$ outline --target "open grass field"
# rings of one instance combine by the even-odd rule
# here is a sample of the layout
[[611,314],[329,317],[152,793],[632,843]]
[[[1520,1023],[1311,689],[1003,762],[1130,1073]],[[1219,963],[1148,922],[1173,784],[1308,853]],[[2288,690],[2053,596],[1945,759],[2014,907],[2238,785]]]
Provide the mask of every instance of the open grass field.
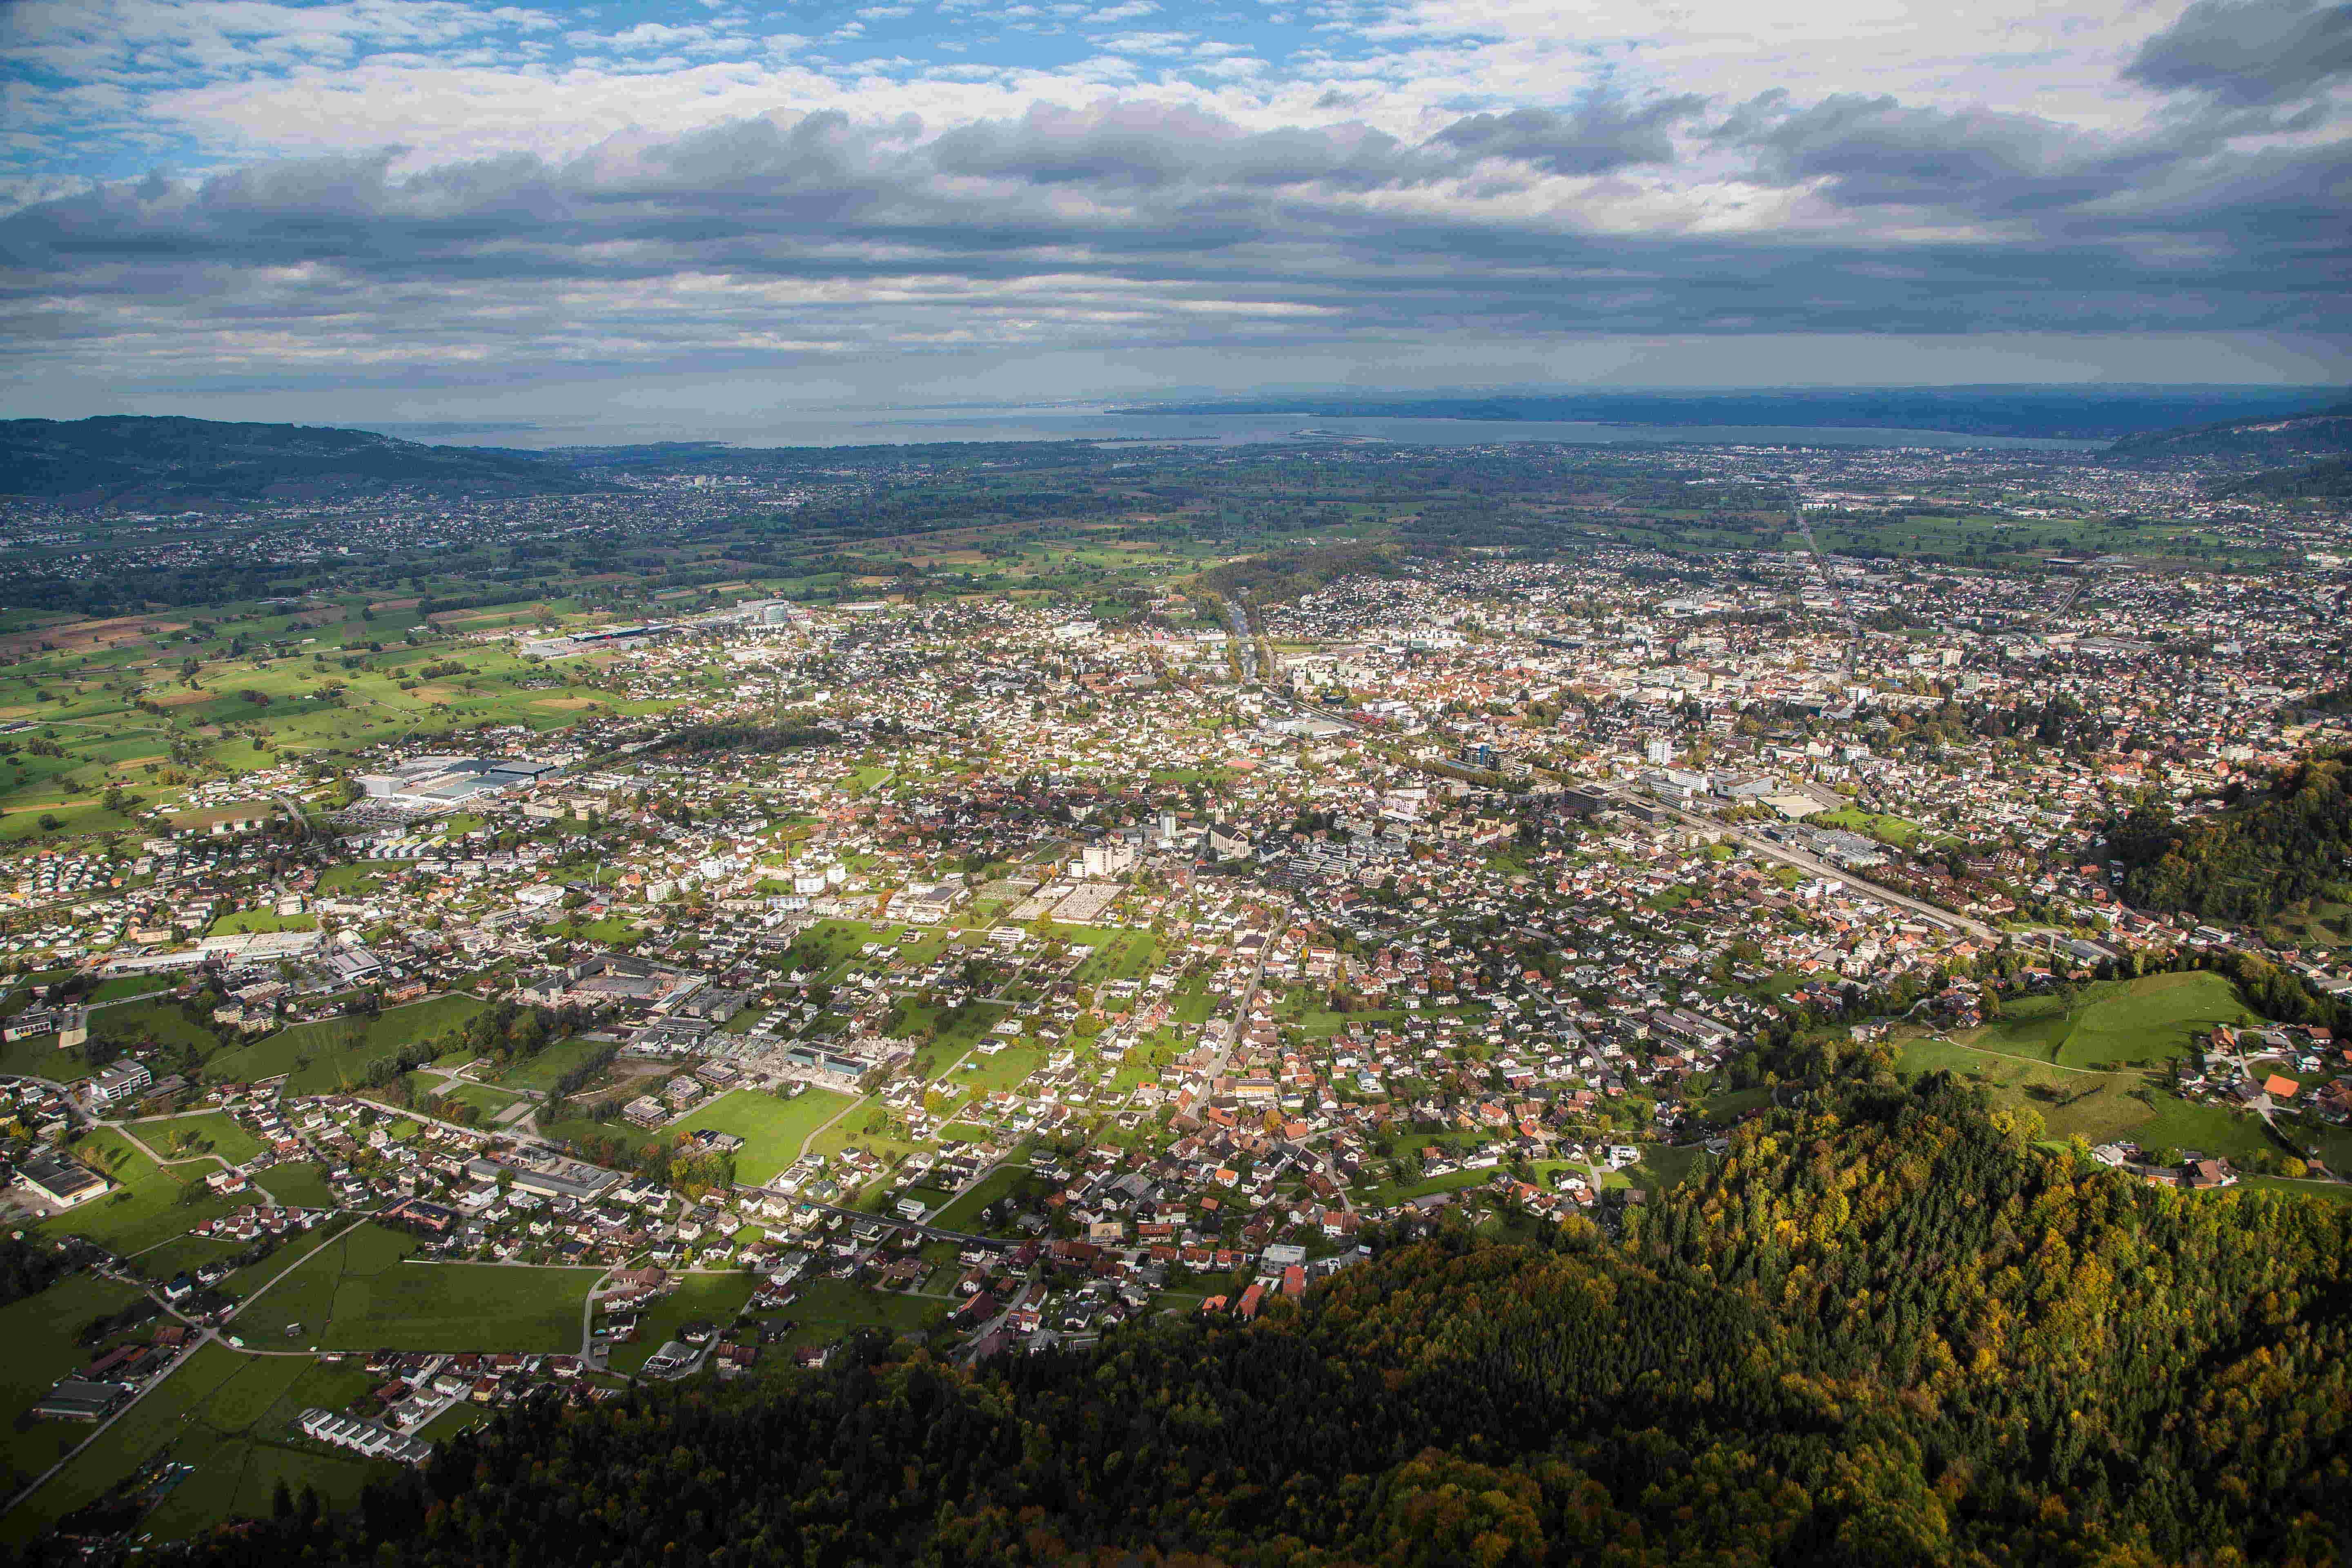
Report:
[[530,1057],[515,1061],[494,1080],[500,1086],[525,1093],[543,1093],[551,1090],[559,1079],[604,1047],[594,1042],[575,1039],[555,1042]]
[[314,1163],[292,1163],[274,1165],[257,1174],[254,1181],[279,1204],[297,1207],[325,1208],[335,1206],[336,1199],[327,1185],[323,1174]]
[[1933,843],[1948,837],[1905,817],[1849,807],[1815,815],[1805,819],[1809,824],[1843,829],[1876,839],[1895,847],[1910,848],[1924,838]]
[[481,1114],[480,1125],[489,1126],[499,1114],[508,1110],[524,1097],[509,1089],[472,1082],[455,1082],[443,1091],[444,1097],[472,1107]]
[[2094,1145],[2112,1141],[2167,1144],[2185,1152],[2242,1158],[2272,1144],[2257,1119],[2222,1107],[2194,1104],[2179,1100],[2142,1070],[2095,1071],[1996,1054],[1956,1041],[1914,1039],[1900,1045],[1900,1067],[1906,1075],[1945,1069],[1990,1090],[1997,1100],[2028,1109],[2042,1119],[2046,1138],[2061,1141],[2078,1137]]
[[1706,1157],[1705,1151],[1697,1147],[1674,1147],[1659,1144],[1643,1147],[1642,1161],[1626,1173],[1637,1185],[1654,1193],[1662,1192],[1690,1179],[1702,1169]]
[[295,1026],[252,1044],[225,1052],[206,1063],[206,1077],[217,1081],[250,1082],[281,1074],[290,1074],[288,1088],[291,1093],[325,1093],[355,1087],[372,1064],[393,1055],[405,1046],[457,1026],[487,1005],[469,995],[447,994],[387,1009],[373,1019],[348,1017]]
[[942,1088],[981,1093],[1012,1088],[1023,1082],[1047,1059],[1048,1052],[1030,1045],[1013,1044],[992,1054],[982,1054],[976,1048],[961,1060],[952,1071],[942,1075]]
[[1158,943],[1148,931],[1105,931],[1071,976],[1078,984],[1093,986],[1115,980],[1139,980],[1152,972],[1159,960]]
[[287,1274],[281,1282],[235,1321],[241,1336],[257,1348],[372,1349],[572,1352],[580,1344],[582,1310],[588,1289],[601,1271],[590,1268],[545,1268],[484,1264],[423,1264],[405,1261],[417,1248],[412,1237],[363,1223]]
[[[225,1112],[215,1111],[133,1123],[130,1129],[140,1140],[166,1159],[173,1161],[215,1154],[232,1164],[241,1164],[263,1152],[257,1138]],[[206,1169],[218,1168],[206,1162]]]
[[187,1047],[208,1056],[220,1048],[220,1039],[210,1029],[188,1017],[177,1004],[161,1000],[127,1003],[94,1010],[88,1016],[92,1037],[121,1042],[126,1046],[158,1044],[172,1047]]
[[62,1083],[78,1082],[91,1076],[88,1064],[78,1051],[58,1050],[55,1033],[29,1037],[0,1045],[0,1075],[41,1078]]
[[927,1060],[931,1079],[957,1079],[954,1070],[964,1061],[975,1044],[987,1037],[996,1023],[1008,1015],[1009,1008],[994,1003],[971,1002],[952,1013],[933,1015],[924,1008],[906,1008],[905,1028],[931,1027],[937,1031],[932,1043],[918,1054],[918,1071]]
[[672,1132],[709,1129],[742,1137],[746,1142],[735,1157],[738,1181],[762,1184],[799,1158],[803,1142],[825,1123],[857,1103],[854,1096],[812,1088],[788,1100],[761,1090],[738,1089],[721,1096],[687,1116]]
[[1043,1188],[1044,1184],[1025,1168],[1007,1165],[992,1172],[971,1189],[956,1197],[930,1223],[940,1228],[979,1234],[980,1212],[1002,1198],[1034,1188]]
[[1956,1037],[1973,1047],[2075,1067],[2157,1063],[2189,1054],[2189,1036],[2224,1023],[2237,1025],[2257,1022],[2229,981],[2219,975],[2195,971],[2095,984],[2084,989],[2071,1012],[2053,996],[2035,996],[2009,1004],[2001,1020]]

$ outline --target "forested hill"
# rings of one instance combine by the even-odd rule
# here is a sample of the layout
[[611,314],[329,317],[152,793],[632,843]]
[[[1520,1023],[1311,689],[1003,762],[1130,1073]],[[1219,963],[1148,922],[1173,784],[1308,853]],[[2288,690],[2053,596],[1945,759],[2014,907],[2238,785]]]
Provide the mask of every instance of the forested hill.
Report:
[[2352,500],[2352,458],[2336,458],[2290,468],[2266,470],[2215,487],[2221,496],[2261,496],[2273,499],[2308,498]]
[[44,419],[0,420],[0,493],[52,498],[72,504],[157,507],[227,500],[304,499],[402,489],[441,494],[582,493],[600,488],[567,469],[516,453],[417,444],[370,432],[325,427],[122,416],[64,422]]
[[2313,755],[2213,814],[2181,821],[2165,808],[2142,808],[2117,824],[2108,834],[2113,853],[2126,864],[2125,892],[2129,902],[2145,909],[2247,923],[2259,922],[2300,901],[2322,898],[2348,880],[2345,858],[2352,850],[2352,760],[2342,752]]
[[2255,416],[2131,436],[2116,441],[2107,449],[2112,456],[2129,458],[2208,457],[2251,457],[2269,461],[2290,462],[2352,451],[2352,402],[2339,402],[2329,407],[2314,406],[2290,416]]
[[1549,1244],[1496,1244],[1456,1232],[1392,1248],[1247,1326],[1171,1322],[1119,1331],[1098,1354],[1002,1358],[976,1373],[871,1341],[824,1373],[772,1387],[639,1393],[593,1412],[512,1411],[368,1495],[355,1514],[316,1518],[302,1505],[196,1545],[198,1563],[503,1564],[1010,1563],[1490,1564],[2109,1564],[2336,1563],[2352,1513],[2352,1214],[2336,1205],[2267,1193],[2181,1195],[2044,1149],[1948,1078],[1897,1089],[1883,1067],[1836,1111],[1779,1111],[1742,1131],[1719,1171],[1628,1219],[1622,1241],[1575,1221]]

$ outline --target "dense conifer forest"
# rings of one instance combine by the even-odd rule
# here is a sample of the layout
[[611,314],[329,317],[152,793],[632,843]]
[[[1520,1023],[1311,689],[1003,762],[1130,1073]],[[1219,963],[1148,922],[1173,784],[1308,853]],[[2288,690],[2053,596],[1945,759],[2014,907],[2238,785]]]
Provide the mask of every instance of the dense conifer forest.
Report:
[[786,1384],[641,1392],[589,1413],[542,1406],[508,1413],[338,1517],[293,1502],[276,1519],[226,1528],[193,1550],[195,1562],[466,1565],[1169,1563],[1306,1564],[2315,1564],[2340,1560],[2352,1511],[2346,1426],[2352,1416],[2352,1209],[2264,1191],[2178,1194],[2036,1142],[2038,1129],[1941,1075],[1900,1087],[1878,1059],[1840,1093],[1749,1123],[1712,1169],[1605,1229],[1579,1219],[1538,1244],[1483,1239],[1457,1225],[1406,1239],[1249,1324],[1171,1321],[1119,1331],[1093,1354],[1001,1357],[974,1371],[878,1338]]

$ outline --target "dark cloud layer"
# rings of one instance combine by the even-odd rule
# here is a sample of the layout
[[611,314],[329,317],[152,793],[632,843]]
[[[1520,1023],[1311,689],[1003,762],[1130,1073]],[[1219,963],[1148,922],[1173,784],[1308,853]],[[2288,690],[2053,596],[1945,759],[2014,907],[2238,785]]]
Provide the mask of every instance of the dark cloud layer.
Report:
[[2278,104],[2300,100],[2352,73],[2352,5],[2294,0],[2197,0],[2175,24],[2144,43],[2124,70],[2127,79],[2164,91],[2198,91],[2225,103],[2248,106]]
[[[1775,93],[1711,116],[1695,96],[1464,116],[1417,144],[1359,125],[1252,130],[1196,110],[1125,101],[954,126],[781,112],[667,140],[619,141],[568,163],[510,155],[395,177],[394,155],[261,163],[188,185],[156,180],[96,189],[0,218],[0,319],[24,363],[115,364],[130,378],[241,372],[298,376],[381,366],[710,366],[932,349],[1284,343],[1436,332],[1961,333],[2175,329],[2335,332],[2344,324],[2343,214],[2352,206],[2347,145],[2233,152],[2226,124],[2192,114],[2143,137],[2109,137],[2025,115],[1924,108],[1854,94],[1802,105]],[[1771,209],[1758,216],[1695,205],[1673,178],[1697,159]],[[2243,104],[2284,89],[2257,84],[2225,95],[2171,66],[2174,80]],[[2165,37],[2187,52],[2196,11]]]

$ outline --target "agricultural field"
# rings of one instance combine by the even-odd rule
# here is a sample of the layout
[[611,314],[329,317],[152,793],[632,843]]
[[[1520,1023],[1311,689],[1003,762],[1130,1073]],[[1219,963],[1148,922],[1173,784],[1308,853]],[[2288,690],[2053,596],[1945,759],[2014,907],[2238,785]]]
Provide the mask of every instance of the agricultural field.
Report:
[[[551,671],[503,643],[453,643],[446,636],[539,620],[562,606],[524,599],[507,609],[462,612],[425,624],[412,611],[375,611],[356,595],[310,600],[297,612],[257,605],[49,625],[24,645],[24,656],[0,673],[0,712],[36,719],[40,747],[10,748],[0,765],[0,837],[81,836],[133,827],[131,810],[173,810],[187,784],[312,755],[341,753],[389,739],[453,732],[485,723],[551,731],[597,712],[661,708],[662,703],[626,702],[589,684],[585,668]],[[129,792],[122,810],[103,804],[109,788]]]
[[84,1330],[142,1298],[136,1289],[84,1271],[58,1281],[46,1290],[0,1308],[0,1342],[7,1345],[7,1353],[0,1356],[0,1406],[12,1419],[0,1428],[0,1452],[5,1452],[8,1469],[7,1490],[10,1494],[89,1436],[88,1426],[69,1422],[37,1422],[16,1415],[42,1396],[59,1378],[80,1371],[108,1341],[84,1345],[79,1340]]
[[1898,1061],[1906,1076],[1945,1069],[1990,1090],[1996,1100],[2031,1110],[2042,1122],[2044,1136],[2057,1142],[2079,1137],[2091,1145],[2114,1141],[2168,1145],[2179,1151],[2243,1159],[2273,1145],[2256,1118],[2221,1107],[2195,1104],[2175,1098],[2158,1077],[2137,1068],[2105,1071],[2029,1059],[1954,1041],[1915,1039],[1901,1043]]
[[193,1469],[165,1494],[142,1524],[162,1540],[176,1539],[232,1515],[267,1516],[280,1479],[293,1491],[310,1485],[328,1506],[349,1506],[370,1478],[389,1473],[390,1467],[322,1450],[299,1436],[291,1425],[306,1405],[345,1404],[367,1386],[363,1371],[323,1365],[308,1358],[243,1355],[221,1345],[207,1345],[111,1426],[25,1505],[0,1522],[0,1541],[14,1544],[119,1487],[161,1458]]
[[410,1263],[417,1244],[405,1235],[363,1223],[287,1274],[271,1290],[235,1321],[242,1338],[254,1346],[331,1349],[578,1351],[585,1295],[601,1270],[476,1264]]
[[2084,989],[2070,1010],[2053,994],[2005,1002],[2001,1019],[1958,1037],[1962,1043],[1985,1050],[2038,1058],[2073,1067],[2160,1063],[2190,1055],[2190,1036],[2222,1025],[2243,1026],[2259,1022],[2225,977],[2193,970],[2095,984]]

